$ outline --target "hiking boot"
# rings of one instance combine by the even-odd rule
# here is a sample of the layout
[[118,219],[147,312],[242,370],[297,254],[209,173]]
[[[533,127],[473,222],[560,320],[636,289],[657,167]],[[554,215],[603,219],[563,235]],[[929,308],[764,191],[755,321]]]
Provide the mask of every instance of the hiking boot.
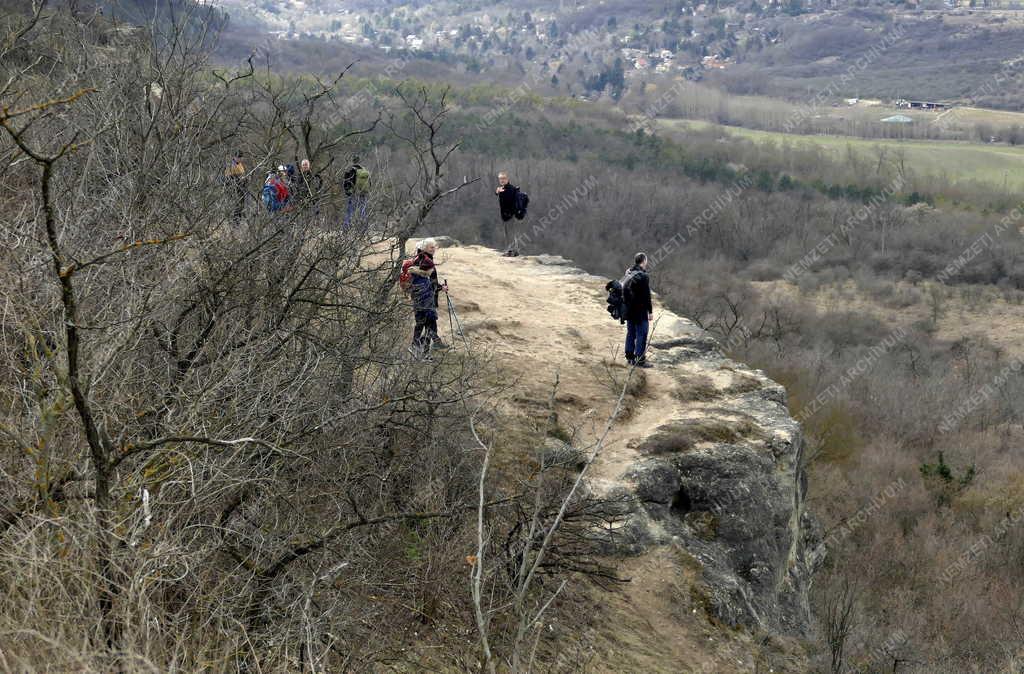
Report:
[[452,347],[439,338],[436,338],[432,344],[431,349],[443,350],[447,350]]
[[635,361],[635,367],[647,369],[653,368],[653,366],[650,362],[645,359],[647,358],[642,358]]

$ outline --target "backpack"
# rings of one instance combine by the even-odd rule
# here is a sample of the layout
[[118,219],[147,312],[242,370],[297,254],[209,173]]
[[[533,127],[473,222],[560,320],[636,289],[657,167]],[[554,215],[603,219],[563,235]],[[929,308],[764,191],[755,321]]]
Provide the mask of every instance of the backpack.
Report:
[[370,173],[366,168],[360,167],[356,169],[355,176],[355,191],[359,194],[365,194],[369,191]]
[[276,187],[273,183],[267,183],[262,189],[262,202],[269,212],[275,212],[281,209],[281,205],[280,201],[278,198],[278,191]]
[[409,271],[410,267],[415,266],[419,256],[418,255],[407,259],[402,262],[401,272],[398,283],[402,291],[407,293],[410,291],[412,283],[412,273]]
[[527,194],[521,190],[517,192],[515,202],[515,218],[521,220],[525,218],[529,202],[529,198]]
[[275,184],[277,200],[280,206],[279,207],[285,206],[288,202],[290,198],[290,191],[287,185],[279,179]]
[[607,302],[607,310],[613,319],[619,320],[620,324],[626,321],[627,306],[624,300],[623,287],[621,283],[615,279],[607,283],[605,288],[608,293]]

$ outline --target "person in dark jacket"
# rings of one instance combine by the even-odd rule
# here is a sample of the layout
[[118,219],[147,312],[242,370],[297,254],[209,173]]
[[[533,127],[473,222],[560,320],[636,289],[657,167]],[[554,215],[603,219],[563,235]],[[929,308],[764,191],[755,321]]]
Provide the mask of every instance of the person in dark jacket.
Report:
[[437,248],[435,240],[429,237],[418,244],[415,262],[409,269],[412,276],[411,295],[413,300],[415,315],[415,325],[411,350],[418,355],[427,355],[431,349],[445,349],[449,347],[438,336],[437,318],[438,298],[439,292],[447,288],[438,283],[437,266],[442,263],[435,262],[433,258]]
[[295,176],[293,181],[294,185],[294,200],[299,208],[308,208],[312,203],[317,214],[319,209],[314,200],[321,190],[322,186],[322,179],[320,175],[312,171],[310,159],[303,159],[300,163],[298,172]]
[[628,269],[622,282],[624,295],[626,302],[626,313],[627,333],[625,345],[625,355],[628,362],[638,367],[647,368],[651,367],[645,356],[650,323],[653,319],[653,310],[648,271],[648,259],[645,253],[640,252],[635,255],[633,266]]
[[[348,227],[351,223],[354,215],[358,212],[359,218],[365,219],[367,209],[368,195],[367,191],[368,187],[367,181],[368,171],[359,163],[361,158],[355,154],[352,159],[352,163],[345,172],[343,176],[343,189],[346,196],[346,213],[343,226]],[[359,175],[364,176],[361,184]]]
[[[518,243],[515,236],[514,217],[516,212],[519,189],[510,183],[507,173],[501,171],[498,175],[498,184],[496,192],[499,202],[500,215],[504,225],[506,250],[502,256],[518,257]],[[512,223],[512,238],[510,238],[510,223]]]

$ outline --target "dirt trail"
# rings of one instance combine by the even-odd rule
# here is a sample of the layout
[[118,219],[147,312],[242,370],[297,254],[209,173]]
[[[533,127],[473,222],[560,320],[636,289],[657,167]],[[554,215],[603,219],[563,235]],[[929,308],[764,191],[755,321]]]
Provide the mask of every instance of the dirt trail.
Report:
[[[570,404],[558,410],[562,421],[580,425],[583,444],[593,442],[604,427],[626,374],[623,346],[626,328],[612,319],[605,309],[604,279],[581,273],[561,258],[546,256],[503,258],[487,247],[469,246],[443,249],[439,254],[439,277],[448,279],[455,307],[466,324],[471,343],[484,345],[520,379],[521,387],[547,401],[557,371],[560,392]],[[635,450],[629,447],[678,413],[677,404],[672,398],[674,382],[667,372],[656,369],[634,371],[633,378],[644,378],[644,396],[615,424],[602,454],[591,470],[591,482],[596,486],[612,485],[624,470],[638,458]],[[654,341],[665,339],[667,326],[680,319],[656,305]],[[441,312],[442,334],[448,339],[448,318]]]

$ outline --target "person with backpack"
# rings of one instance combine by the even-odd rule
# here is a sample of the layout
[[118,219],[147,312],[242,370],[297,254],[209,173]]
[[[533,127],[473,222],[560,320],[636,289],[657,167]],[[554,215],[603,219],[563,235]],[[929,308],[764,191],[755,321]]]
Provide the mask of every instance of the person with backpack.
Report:
[[262,190],[262,200],[269,213],[276,213],[287,208],[290,198],[290,192],[287,183],[287,168],[283,165],[278,167],[277,173],[269,172]]
[[628,269],[621,283],[627,329],[625,348],[626,359],[632,365],[643,368],[652,367],[645,357],[650,323],[653,319],[653,310],[648,269],[648,256],[640,251],[634,258],[634,264]]
[[224,178],[234,202],[233,217],[239,221],[243,218],[244,214],[246,195],[246,168],[244,164],[243,153],[238,150],[229,162],[224,172]]
[[411,350],[416,355],[427,355],[431,349],[447,349],[448,347],[438,335],[437,314],[439,292],[448,290],[438,282],[437,266],[442,263],[433,261],[437,246],[435,239],[427,238],[418,244],[412,264],[405,268],[411,275],[409,290],[413,303],[415,314],[415,324]]
[[506,172],[499,172],[498,177],[498,185],[495,191],[499,201],[499,209],[504,228],[506,249],[502,256],[514,257],[519,255],[518,244],[518,238],[515,233],[514,222],[511,228],[511,239],[509,223],[514,219],[524,219],[529,197],[517,187],[509,182],[509,178]]
[[351,223],[353,215],[358,211],[360,219],[364,219],[366,215],[367,204],[370,185],[370,172],[359,163],[359,155],[354,155],[352,164],[346,171],[343,177],[343,187],[347,200],[346,215],[343,223],[347,228]]
[[303,159],[300,163],[298,172],[293,179],[293,200],[299,208],[308,208],[313,204],[314,212],[318,215],[319,209],[314,202],[322,187],[322,179],[320,175],[312,171],[310,159]]

